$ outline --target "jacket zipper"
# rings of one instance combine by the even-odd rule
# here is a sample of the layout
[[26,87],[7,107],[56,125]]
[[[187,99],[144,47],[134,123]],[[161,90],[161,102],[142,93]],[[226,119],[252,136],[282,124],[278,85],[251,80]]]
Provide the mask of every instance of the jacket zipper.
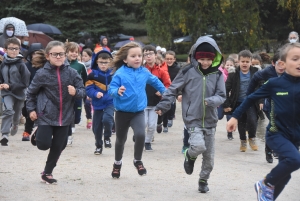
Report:
[[58,67],[57,69],[57,76],[59,88],[59,92],[60,104],[59,121],[59,125],[62,126],[62,90],[61,81],[60,74],[59,70],[60,71]]
[[203,121],[202,127],[204,128],[205,126],[204,121],[206,112],[205,109],[206,109],[205,102],[205,97],[206,83],[206,78],[204,75],[203,80],[203,92],[202,96],[203,100],[202,103],[203,101],[202,105],[203,103],[203,109],[204,113],[203,111],[203,117],[202,121]]

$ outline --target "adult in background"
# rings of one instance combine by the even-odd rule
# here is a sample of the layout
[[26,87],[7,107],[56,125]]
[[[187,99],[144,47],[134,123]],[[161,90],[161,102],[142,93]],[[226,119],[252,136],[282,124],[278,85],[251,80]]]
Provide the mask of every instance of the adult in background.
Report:
[[4,48],[5,42],[8,38],[10,38],[14,37],[15,29],[15,27],[11,24],[5,24],[4,27],[3,32],[1,33],[3,33],[0,37],[0,47]]
[[300,42],[299,41],[299,34],[297,32],[293,31],[289,33],[289,35],[288,39],[290,43]]

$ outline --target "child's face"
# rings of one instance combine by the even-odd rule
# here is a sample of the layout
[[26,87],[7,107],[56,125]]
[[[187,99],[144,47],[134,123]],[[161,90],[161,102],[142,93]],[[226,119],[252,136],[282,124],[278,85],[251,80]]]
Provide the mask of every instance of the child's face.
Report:
[[147,64],[151,64],[150,65],[155,63],[156,59],[156,53],[155,55],[154,51],[150,51],[146,50],[148,51],[144,51],[144,58]]
[[284,73],[285,69],[285,66],[280,64],[282,64],[279,59],[275,64],[274,66],[275,66],[276,73],[280,75]]
[[280,63],[286,68],[285,71],[292,76],[296,77],[300,77],[300,48],[296,47],[295,47],[291,49],[290,49],[287,54],[286,61],[284,62],[285,61],[278,62]]
[[88,62],[91,58],[85,51],[83,51],[82,56],[82,61],[84,62]]
[[79,53],[77,49],[75,50],[69,50],[67,53],[67,57],[69,61],[72,61],[77,59],[78,57],[78,55]]
[[110,59],[109,58],[105,59],[101,58],[98,58],[97,61],[98,66],[100,70],[106,72],[107,71],[109,67]]
[[62,66],[64,64],[65,58],[65,51],[63,47],[61,46],[55,46],[50,49],[49,54],[46,54],[46,58],[50,63],[50,64],[55,66],[58,67]]
[[253,67],[254,66],[256,65],[261,66],[261,65],[260,61],[256,59],[252,59],[251,64],[252,62]]
[[138,47],[133,48],[129,49],[127,56],[128,57],[124,60],[123,61],[129,66],[133,68],[139,68],[141,66],[142,62],[142,49]]
[[212,62],[212,60],[208,58],[201,58],[197,60],[200,64],[201,63],[202,70],[203,69],[207,69],[211,66]]
[[165,56],[165,60],[168,66],[172,66],[176,60],[176,59],[173,55],[167,54]]
[[7,49],[5,49],[5,51],[9,57],[14,58],[16,58],[19,53],[20,47],[18,45],[14,44],[12,44],[12,43],[8,45]]
[[247,57],[240,57],[239,60],[240,70],[244,73],[248,73],[249,70],[251,65],[251,58]]
[[81,54],[78,54],[77,60],[81,62],[82,61]]
[[228,72],[228,70],[230,67],[235,67],[233,62],[231,60],[227,60],[224,67]]
[[163,62],[159,59],[156,59],[156,63],[159,65],[163,64],[161,63]]

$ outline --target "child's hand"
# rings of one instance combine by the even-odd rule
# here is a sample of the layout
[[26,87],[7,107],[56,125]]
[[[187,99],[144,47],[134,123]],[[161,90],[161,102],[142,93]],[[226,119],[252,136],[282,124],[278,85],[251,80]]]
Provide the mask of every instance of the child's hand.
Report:
[[101,97],[103,97],[103,93],[102,92],[98,92],[96,96],[99,100]]
[[32,121],[35,121],[37,119],[37,115],[35,111],[32,111],[29,116]]
[[4,89],[3,88],[3,84],[0,84],[0,90]]
[[76,94],[76,90],[73,86],[69,85],[68,86],[68,93],[72,96],[74,96]]
[[262,103],[260,104],[259,105],[260,110],[264,109],[263,108],[263,104]]
[[227,123],[227,124],[226,128],[228,132],[232,132],[236,130],[238,121],[237,120],[236,118],[232,117],[231,118]]
[[123,96],[124,91],[125,93],[126,88],[123,86],[121,86],[118,91],[118,94],[121,96]]
[[2,84],[2,88],[7,89],[9,89],[9,85],[7,84]]
[[158,90],[155,94],[158,96],[161,96],[161,94]]
[[179,95],[177,98],[178,102],[182,102],[182,95]]
[[160,116],[162,115],[162,112],[163,111],[159,110],[155,112]]
[[232,108],[228,107],[229,108],[224,108],[224,112],[228,112],[232,111]]

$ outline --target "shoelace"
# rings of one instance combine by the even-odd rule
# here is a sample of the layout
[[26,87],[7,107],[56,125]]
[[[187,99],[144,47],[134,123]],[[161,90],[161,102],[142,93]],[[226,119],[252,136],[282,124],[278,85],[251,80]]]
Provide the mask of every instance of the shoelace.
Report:
[[115,174],[119,174],[120,173],[120,169],[114,168],[113,169],[113,173]]
[[110,144],[109,140],[105,140],[106,145],[107,144]]

